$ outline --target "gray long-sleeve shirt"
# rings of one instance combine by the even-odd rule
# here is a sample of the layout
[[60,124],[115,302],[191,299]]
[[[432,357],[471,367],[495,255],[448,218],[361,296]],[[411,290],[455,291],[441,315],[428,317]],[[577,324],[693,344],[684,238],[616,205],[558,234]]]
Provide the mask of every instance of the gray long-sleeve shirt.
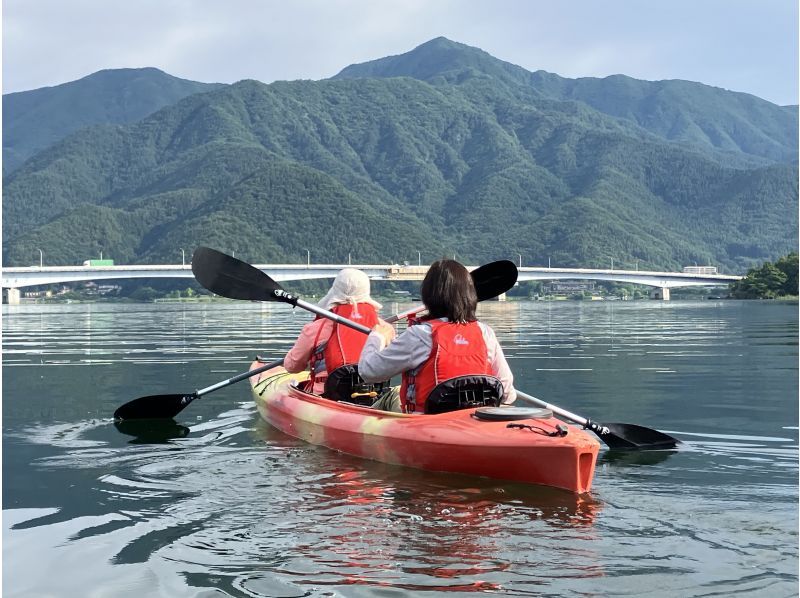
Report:
[[[361,377],[368,382],[376,382],[385,380],[421,365],[430,355],[432,347],[432,329],[429,324],[421,323],[408,328],[385,347],[383,336],[375,331],[370,334],[362,351],[358,366]],[[513,375],[502,350],[491,327],[479,322],[488,353],[488,358],[493,375],[497,377],[503,385],[505,395],[503,403],[508,404],[516,400],[516,392],[513,386]]]

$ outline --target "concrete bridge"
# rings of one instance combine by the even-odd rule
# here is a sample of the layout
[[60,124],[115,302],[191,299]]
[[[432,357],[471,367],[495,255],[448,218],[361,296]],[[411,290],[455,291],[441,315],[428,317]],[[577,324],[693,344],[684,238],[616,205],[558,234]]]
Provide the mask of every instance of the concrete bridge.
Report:
[[743,276],[715,274],[699,274],[679,272],[668,272],[607,269],[584,269],[523,267],[519,269],[518,281],[543,280],[589,280],[610,281],[656,287],[655,297],[669,301],[671,288],[698,286],[708,287],[713,286],[726,286],[743,278]]
[[[3,268],[0,286],[7,291],[9,304],[19,303],[20,288],[70,282],[148,278],[194,278],[189,265],[118,265],[114,266],[83,266],[13,267]],[[668,300],[670,288],[693,286],[725,286],[743,277],[728,275],[705,275],[675,272],[662,272],[621,270],[520,267],[518,281],[543,280],[595,280],[621,282],[655,287],[660,290],[660,298]],[[255,266],[279,282],[297,280],[333,278],[342,268],[351,267],[363,270],[372,280],[422,280],[429,266],[391,265],[309,264],[305,265],[289,264],[280,265],[262,264]]]

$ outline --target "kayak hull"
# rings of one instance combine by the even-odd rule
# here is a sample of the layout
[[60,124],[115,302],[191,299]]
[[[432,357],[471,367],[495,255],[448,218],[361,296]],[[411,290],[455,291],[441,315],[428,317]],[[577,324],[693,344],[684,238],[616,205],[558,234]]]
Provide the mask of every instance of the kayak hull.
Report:
[[[251,377],[252,392],[259,412],[265,421],[290,436],[348,454],[387,463],[427,470],[480,476],[504,480],[555,487],[577,493],[589,492],[600,445],[596,439],[578,427],[567,426],[567,436],[548,436],[562,422],[553,418],[512,421],[484,421],[474,417],[475,409],[466,409],[434,415],[417,415],[393,413],[330,400],[304,392],[296,385],[308,378],[308,373],[289,374],[281,366]],[[254,361],[251,370],[262,365]]]

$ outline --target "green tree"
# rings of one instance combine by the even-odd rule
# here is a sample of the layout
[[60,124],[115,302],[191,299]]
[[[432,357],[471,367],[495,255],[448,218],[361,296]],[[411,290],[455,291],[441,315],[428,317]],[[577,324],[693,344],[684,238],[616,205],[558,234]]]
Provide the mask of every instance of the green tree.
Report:
[[748,299],[769,298],[773,298],[781,295],[785,295],[784,288],[789,276],[774,264],[770,262],[766,262],[757,268],[751,268],[748,272],[745,278],[733,284],[731,288],[731,294],[736,298]]
[[145,286],[137,289],[130,295],[131,298],[138,301],[150,302],[159,296],[159,292],[149,286]]
[[786,275],[786,280],[783,285],[781,291],[781,295],[787,295],[798,296],[798,252],[793,252],[785,256],[778,259],[775,265],[780,270]]

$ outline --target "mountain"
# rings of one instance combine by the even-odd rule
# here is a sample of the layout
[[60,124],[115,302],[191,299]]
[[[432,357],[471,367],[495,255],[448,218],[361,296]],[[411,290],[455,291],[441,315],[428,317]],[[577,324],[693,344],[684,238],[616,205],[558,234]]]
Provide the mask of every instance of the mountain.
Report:
[[42,249],[49,264],[76,264],[99,252],[125,263],[175,263],[182,248],[209,245],[252,262],[304,263],[307,249],[318,262],[357,262],[416,261],[418,250],[425,261],[455,254],[469,264],[518,256],[528,265],[607,266],[611,258],[620,267],[672,269],[693,263],[712,263],[740,273],[756,263],[785,254],[797,247],[797,166],[742,152],[670,140],[626,118],[607,114],[583,101],[558,99],[517,78],[521,70],[498,66],[487,53],[452,53],[452,42],[435,41],[447,51],[396,63],[426,68],[430,78],[338,76],[330,80],[265,83],[247,81],[186,97],[132,124],[85,127],[37,154],[6,178],[3,208],[4,264],[25,265]]
[[189,95],[218,88],[221,84],[201,83],[177,78],[153,68],[104,70],[75,81],[56,86],[3,95],[3,174],[13,171],[32,155],[84,127],[97,124],[124,124],[134,122]]
[[796,162],[798,155],[798,106],[779,106],[749,94],[733,92],[689,81],[641,81],[620,74],[604,78],[567,79],[544,71],[530,72],[518,66],[496,59],[484,51],[439,37],[423,44],[408,53],[346,67],[333,78],[372,78],[411,77],[436,85],[444,82],[458,83],[472,77],[484,77],[506,86],[526,87],[539,97],[562,101],[580,101],[603,113],[628,121],[666,140],[677,142],[702,151],[718,150],[728,153],[740,153],[750,158],[752,164],[775,162]]
[[529,85],[531,73],[519,66],[497,59],[483,50],[452,41],[444,37],[439,37],[425,43],[406,53],[348,66],[332,78],[337,79],[410,77],[434,84],[444,82],[457,83],[471,76],[483,76],[491,78],[496,82],[515,85]]

